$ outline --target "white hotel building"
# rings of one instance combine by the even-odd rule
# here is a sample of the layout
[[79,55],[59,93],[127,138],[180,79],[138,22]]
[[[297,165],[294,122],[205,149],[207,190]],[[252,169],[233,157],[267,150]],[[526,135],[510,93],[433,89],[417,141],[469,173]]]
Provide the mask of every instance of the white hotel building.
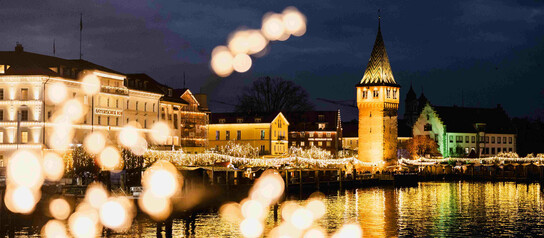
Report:
[[[49,147],[51,130],[48,123],[54,116],[56,110],[60,109],[61,105],[55,105],[48,100],[47,87],[56,82],[63,82],[68,88],[67,98],[75,98],[83,104],[85,115],[79,122],[74,124],[75,130],[73,145],[82,143],[84,136],[94,130],[101,130],[107,132],[109,143],[115,143],[117,134],[120,128],[129,122],[138,122],[142,129],[149,129],[159,118],[160,100],[163,94],[149,91],[130,89],[126,87],[126,75],[84,60],[68,60],[24,51],[22,46],[18,44],[13,51],[0,52],[0,167],[4,167],[8,156],[17,150],[22,148],[40,151]],[[87,95],[81,89],[80,75],[85,72],[92,72],[100,79],[101,87],[99,92],[93,96]]]

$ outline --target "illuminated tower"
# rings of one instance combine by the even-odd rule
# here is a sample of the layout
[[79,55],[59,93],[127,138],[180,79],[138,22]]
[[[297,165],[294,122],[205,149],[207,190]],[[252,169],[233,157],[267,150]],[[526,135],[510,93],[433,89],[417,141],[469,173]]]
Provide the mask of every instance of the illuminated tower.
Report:
[[390,65],[381,32],[381,27],[379,22],[378,32],[370,58],[366,69],[364,75],[359,84],[356,85],[357,91],[357,106],[359,110],[359,126],[358,130],[359,144],[358,156],[360,161],[367,162],[382,162],[396,159],[397,149],[397,113],[399,101],[399,92],[400,86],[395,82]]

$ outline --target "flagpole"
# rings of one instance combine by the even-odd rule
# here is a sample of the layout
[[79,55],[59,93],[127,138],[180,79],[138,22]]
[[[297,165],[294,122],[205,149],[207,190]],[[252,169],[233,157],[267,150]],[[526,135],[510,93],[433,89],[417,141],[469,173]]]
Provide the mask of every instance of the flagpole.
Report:
[[82,30],[83,26],[82,19],[82,13],[80,13],[80,47],[79,58],[81,61],[82,57]]

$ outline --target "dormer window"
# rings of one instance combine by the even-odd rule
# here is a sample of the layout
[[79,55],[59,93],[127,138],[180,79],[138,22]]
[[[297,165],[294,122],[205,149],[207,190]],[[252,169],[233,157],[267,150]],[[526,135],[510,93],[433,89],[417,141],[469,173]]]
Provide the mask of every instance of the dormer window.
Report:
[[173,91],[170,87],[168,90],[168,96],[171,97],[172,97]]
[[389,98],[392,96],[389,94],[391,94],[391,90],[390,89],[386,89],[386,97]]
[[379,93],[378,89],[374,89],[373,92],[373,97],[375,98],[379,97]]
[[324,130],[325,129],[326,123],[318,123],[318,129],[320,130]]
[[368,97],[368,91],[363,91],[362,93],[362,97],[363,99],[367,99]]
[[324,115],[318,115],[318,120],[320,121],[324,121],[325,119],[324,120]]
[[219,123],[225,123],[225,119],[223,118],[221,119],[219,119]]
[[237,118],[236,122],[237,120],[237,123],[243,123],[243,118]]
[[258,123],[259,123],[263,120],[260,118],[255,118],[255,122]]
[[394,89],[393,92],[393,99],[397,99],[397,89]]

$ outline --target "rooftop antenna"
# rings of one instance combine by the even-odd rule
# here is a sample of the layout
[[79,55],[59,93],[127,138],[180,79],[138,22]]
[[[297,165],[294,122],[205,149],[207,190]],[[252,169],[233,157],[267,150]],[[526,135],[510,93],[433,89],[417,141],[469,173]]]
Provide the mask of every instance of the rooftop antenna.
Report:
[[79,58],[81,61],[82,57],[82,32],[83,26],[82,17],[82,13],[80,13],[80,40],[79,44],[80,42],[79,53]]
[[381,22],[381,18],[380,9],[378,9],[378,16],[379,24],[379,28],[380,30]]
[[53,55],[56,55],[56,49],[55,40],[54,38],[53,45]]

